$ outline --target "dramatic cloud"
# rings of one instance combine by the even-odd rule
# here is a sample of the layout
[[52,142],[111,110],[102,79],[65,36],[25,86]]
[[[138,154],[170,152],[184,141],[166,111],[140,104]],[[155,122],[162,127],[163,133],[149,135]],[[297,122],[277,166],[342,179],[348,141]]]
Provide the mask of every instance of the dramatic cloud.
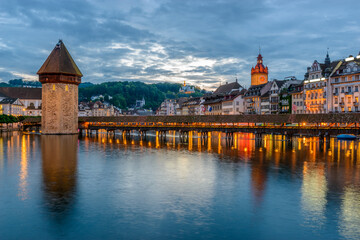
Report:
[[302,79],[307,67],[315,60],[323,61],[328,47],[333,60],[356,54],[360,51],[360,30],[358,18],[359,1],[343,0],[340,5],[333,5],[324,0],[312,1],[260,0],[256,1],[236,0],[190,0],[80,0],[16,0],[1,0],[0,5],[0,81],[6,81],[13,78],[36,79],[36,72],[49,54],[59,38],[63,40],[84,74],[83,81],[98,82],[106,81],[137,80],[148,82],[163,81],[194,84],[211,90],[222,82],[232,81],[237,77],[242,85],[248,86],[250,82],[250,69],[256,62],[259,44],[264,58],[264,62],[269,68],[269,77],[281,79],[290,75]]

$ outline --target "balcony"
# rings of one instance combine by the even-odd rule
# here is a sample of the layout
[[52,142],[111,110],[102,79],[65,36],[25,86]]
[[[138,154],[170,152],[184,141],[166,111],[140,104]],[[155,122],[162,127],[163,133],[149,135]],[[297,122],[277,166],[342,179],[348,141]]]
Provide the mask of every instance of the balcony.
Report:
[[334,92],[333,94],[334,96],[338,96],[340,94],[338,92]]
[[346,104],[343,102],[338,103],[341,105],[339,106],[343,106],[342,107]]
[[359,102],[353,102],[354,107],[355,106],[359,106]]

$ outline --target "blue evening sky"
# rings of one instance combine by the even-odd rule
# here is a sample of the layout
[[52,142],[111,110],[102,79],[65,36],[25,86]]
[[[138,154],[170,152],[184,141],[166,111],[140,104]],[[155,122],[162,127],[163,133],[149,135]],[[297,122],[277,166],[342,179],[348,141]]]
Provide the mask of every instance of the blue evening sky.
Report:
[[331,1],[319,0],[300,0],[294,1],[282,0],[113,0],[0,0],[0,81],[7,81],[14,78],[37,79],[36,73],[59,39],[62,39],[84,75],[83,82],[88,81],[95,83],[106,81],[138,80],[148,82],[164,81],[193,84],[208,89],[212,89],[222,83],[233,81],[236,75],[242,85],[250,86],[250,68],[255,65],[260,44],[265,66],[269,66],[269,78],[283,79],[288,76],[295,76],[302,80],[307,67],[316,59],[323,63],[328,48],[332,60],[358,54],[360,50],[360,30],[359,17],[360,1],[354,0]]

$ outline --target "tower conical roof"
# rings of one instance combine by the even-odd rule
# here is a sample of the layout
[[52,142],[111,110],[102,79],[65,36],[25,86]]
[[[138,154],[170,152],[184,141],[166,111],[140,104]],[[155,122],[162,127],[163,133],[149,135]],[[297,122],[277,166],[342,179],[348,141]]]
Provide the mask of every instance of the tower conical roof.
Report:
[[38,71],[37,74],[41,75],[42,74],[62,74],[73,75],[81,77],[83,76],[70,54],[66,48],[62,40],[59,40],[55,47],[42,66]]

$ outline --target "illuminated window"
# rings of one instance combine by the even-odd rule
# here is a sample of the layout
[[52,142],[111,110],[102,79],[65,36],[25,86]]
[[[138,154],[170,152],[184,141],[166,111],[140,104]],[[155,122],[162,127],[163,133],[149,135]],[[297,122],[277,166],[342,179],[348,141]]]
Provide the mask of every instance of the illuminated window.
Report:
[[68,91],[68,85],[65,86],[65,91]]
[[52,90],[55,90],[55,84],[53,84]]

